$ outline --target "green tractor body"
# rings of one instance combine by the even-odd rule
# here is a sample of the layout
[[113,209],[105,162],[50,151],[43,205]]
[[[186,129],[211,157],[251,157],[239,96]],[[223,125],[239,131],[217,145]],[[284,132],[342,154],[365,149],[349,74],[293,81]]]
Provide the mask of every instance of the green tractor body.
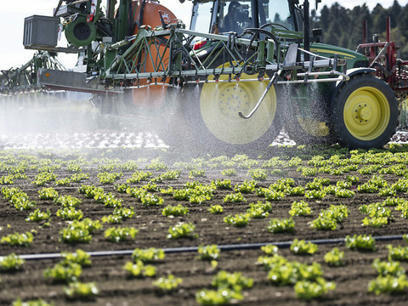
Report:
[[183,141],[206,150],[215,149],[257,150],[270,144],[283,127],[297,143],[339,143],[352,147],[368,148],[384,146],[395,132],[398,121],[398,107],[393,91],[384,81],[377,78],[366,56],[353,51],[319,42],[319,30],[310,35],[309,16],[309,1],[287,0],[228,0],[194,1],[190,29],[186,29],[173,13],[155,1],[108,0],[103,11],[102,0],[85,1],[59,1],[55,13],[61,24],[70,45],[66,48],[55,47],[54,43],[46,44],[26,43],[27,48],[60,52],[77,52],[86,68],[83,73],[43,69],[38,70],[38,82],[48,88],[83,91],[95,94],[98,105],[117,105],[117,100],[130,101],[133,107],[148,108],[154,122],[160,122],[164,128],[158,128],[158,133],[168,144],[180,147]]

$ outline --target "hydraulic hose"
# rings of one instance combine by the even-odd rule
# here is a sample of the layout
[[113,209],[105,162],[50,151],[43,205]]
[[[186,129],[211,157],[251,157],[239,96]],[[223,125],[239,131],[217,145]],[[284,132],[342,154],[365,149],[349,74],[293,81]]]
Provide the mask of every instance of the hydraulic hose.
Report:
[[[218,245],[218,248],[222,251],[251,250],[258,249],[266,245],[274,245],[280,248],[289,248],[293,242],[291,239],[290,241],[272,242],[251,243],[243,244],[232,244]],[[130,249],[126,250],[100,251],[93,251],[87,252],[90,256],[94,257],[117,256],[129,256],[133,254],[134,249]],[[25,260],[41,260],[58,259],[64,256],[60,253],[41,253],[37,254],[22,254],[18,256]],[[197,246],[193,246],[189,247],[165,248],[162,249],[166,254],[187,253],[197,252],[199,247]],[[345,243],[345,238],[332,238],[330,239],[326,239],[306,240],[309,242],[320,245],[337,244],[341,244]],[[404,235],[386,235],[384,236],[374,236],[375,241],[389,241],[402,240]]]

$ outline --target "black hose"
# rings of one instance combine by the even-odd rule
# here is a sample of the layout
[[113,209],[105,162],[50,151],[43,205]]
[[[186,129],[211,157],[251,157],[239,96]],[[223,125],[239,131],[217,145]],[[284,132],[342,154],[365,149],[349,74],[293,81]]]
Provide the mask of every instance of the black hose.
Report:
[[[267,245],[274,245],[280,248],[289,248],[294,241],[283,241],[281,242],[266,242],[258,243],[236,244],[232,244],[218,245],[218,248],[222,251],[249,250],[257,249]],[[39,254],[23,254],[18,256],[25,260],[36,260],[57,259],[62,258],[62,253],[41,253]],[[132,255],[134,250],[97,251],[86,252],[92,257],[113,256],[127,256]],[[166,254],[198,252],[198,246],[193,246],[190,247],[164,248],[163,250]],[[341,244],[345,243],[345,238],[333,238],[331,239],[326,239],[306,240],[309,242],[320,245],[335,244]],[[402,240],[404,235],[386,235],[384,236],[374,236],[373,238],[377,241],[387,241]]]

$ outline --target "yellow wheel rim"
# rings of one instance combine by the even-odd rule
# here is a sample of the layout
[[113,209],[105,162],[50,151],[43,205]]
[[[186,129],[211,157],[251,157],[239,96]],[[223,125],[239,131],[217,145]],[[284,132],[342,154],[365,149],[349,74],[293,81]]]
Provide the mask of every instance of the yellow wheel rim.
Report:
[[[201,115],[204,122],[209,131],[218,139],[226,143],[238,145],[247,144],[257,140],[265,134],[272,125],[275,116],[277,101],[275,87],[271,88],[265,99],[257,111],[252,118],[247,120],[240,118],[238,114],[240,111],[246,114],[250,112],[256,104],[266,88],[268,82],[250,81],[245,81],[237,82],[233,81],[231,82],[207,83],[203,85],[200,97],[200,105]],[[240,79],[253,79],[257,76],[251,76],[246,74],[242,74]],[[228,76],[221,76],[219,80],[227,80]]]
[[349,95],[344,107],[343,118],[348,132],[354,137],[360,140],[370,141],[375,139],[384,133],[390,121],[390,107],[387,98],[381,91],[374,87],[366,86],[357,89]]
[[304,131],[309,135],[316,137],[322,137],[329,136],[330,132],[330,131],[326,123],[321,121],[315,120],[311,118],[304,118],[300,116],[296,116],[299,124]]

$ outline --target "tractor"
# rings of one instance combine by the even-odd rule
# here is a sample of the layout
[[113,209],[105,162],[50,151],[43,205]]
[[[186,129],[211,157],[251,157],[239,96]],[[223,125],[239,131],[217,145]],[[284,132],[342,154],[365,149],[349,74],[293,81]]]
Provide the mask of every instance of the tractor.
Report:
[[[338,143],[353,148],[372,148],[384,146],[394,134],[398,125],[399,107],[394,91],[384,78],[378,77],[378,67],[372,66],[368,56],[351,50],[320,43],[321,29],[310,30],[309,1],[285,0],[194,0],[190,29],[186,29],[184,24],[168,9],[153,0],[107,0],[103,9],[101,0],[59,0],[52,16],[32,16],[25,19],[24,48],[53,53],[65,52],[78,54],[78,65],[75,72],[45,67],[39,69],[35,77],[40,87],[55,90],[68,90],[91,93],[95,105],[103,112],[128,116],[135,113],[135,121],[142,115],[168,145],[178,148],[188,144],[200,150],[211,151],[238,150],[242,152],[256,151],[269,145],[283,128],[296,143]],[[58,38],[63,32],[69,44],[64,47],[58,46]]]

